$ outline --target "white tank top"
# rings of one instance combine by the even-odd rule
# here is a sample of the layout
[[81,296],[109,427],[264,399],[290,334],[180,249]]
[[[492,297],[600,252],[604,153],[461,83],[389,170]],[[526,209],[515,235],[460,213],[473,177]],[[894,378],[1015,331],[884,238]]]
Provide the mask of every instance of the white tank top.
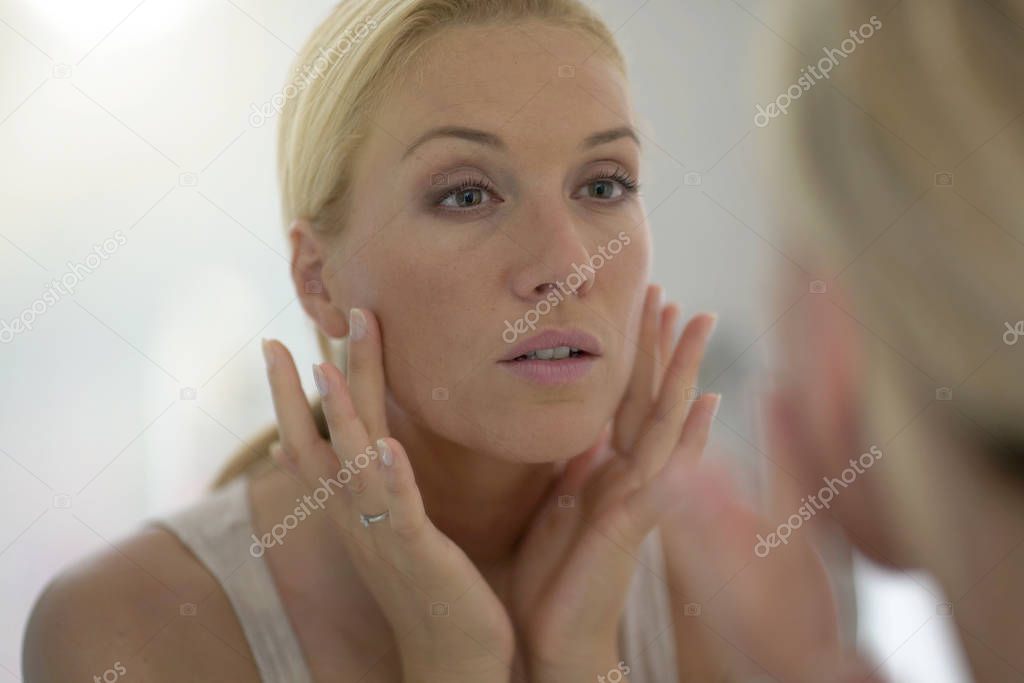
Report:
[[[185,544],[220,583],[242,627],[264,683],[314,683],[304,656],[263,556],[256,558],[249,552],[253,533],[248,492],[248,478],[242,475],[188,507],[150,521],[170,530]],[[666,574],[659,533],[651,533],[642,545],[619,630],[620,654],[633,683],[668,683],[678,681],[673,627],[668,590],[663,578]]]

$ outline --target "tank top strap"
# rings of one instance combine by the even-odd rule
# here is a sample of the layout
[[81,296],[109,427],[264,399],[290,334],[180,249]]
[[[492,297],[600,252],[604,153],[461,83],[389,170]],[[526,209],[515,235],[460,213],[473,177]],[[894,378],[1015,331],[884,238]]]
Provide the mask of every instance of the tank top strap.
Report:
[[312,678],[299,643],[262,554],[249,551],[254,544],[250,503],[248,494],[249,479],[242,475],[188,507],[152,520],[148,523],[161,525],[175,534],[219,582],[235,612],[249,645],[263,682],[312,683]]

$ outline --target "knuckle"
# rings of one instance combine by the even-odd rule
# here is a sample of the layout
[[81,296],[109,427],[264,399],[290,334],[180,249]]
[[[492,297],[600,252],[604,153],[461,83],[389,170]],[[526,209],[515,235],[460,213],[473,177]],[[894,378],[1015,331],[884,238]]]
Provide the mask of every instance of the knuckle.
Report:
[[422,517],[415,516],[401,521],[392,520],[392,528],[393,532],[398,539],[404,543],[409,544],[414,544],[423,538],[426,526]]
[[368,490],[368,483],[365,477],[358,473],[356,473],[351,478],[347,489],[356,497],[362,496]]

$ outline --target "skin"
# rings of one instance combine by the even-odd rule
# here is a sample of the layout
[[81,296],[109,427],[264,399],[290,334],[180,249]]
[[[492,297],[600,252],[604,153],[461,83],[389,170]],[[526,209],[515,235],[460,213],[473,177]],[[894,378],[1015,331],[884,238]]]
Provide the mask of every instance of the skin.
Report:
[[[260,535],[291,511],[316,468],[388,434],[400,486],[383,487],[381,476],[339,495],[330,514],[312,517],[264,555],[316,680],[432,680],[509,680],[584,679],[609,672],[620,659],[615,635],[638,542],[669,516],[681,465],[699,459],[718,397],[688,400],[715,318],[698,314],[675,340],[675,309],[660,304],[660,290],[647,286],[651,243],[641,200],[607,177],[620,170],[639,176],[639,147],[626,135],[580,152],[580,143],[594,133],[633,125],[623,75],[595,56],[588,37],[532,22],[518,27],[467,28],[442,32],[417,61],[422,67],[383,107],[356,166],[350,211],[343,230],[325,238],[302,218],[292,226],[293,276],[305,310],[328,336],[348,335],[350,309],[361,308],[371,333],[350,354],[350,387],[336,367],[322,367],[330,390],[323,403],[332,426],[332,442],[311,440],[298,375],[283,344],[270,343],[270,375],[286,466],[254,472],[250,492],[255,532]],[[172,535],[151,527],[58,576],[40,599],[30,621],[25,648],[25,680],[65,680],[102,672],[120,660],[141,680],[178,680],[182,675],[252,681],[255,669],[239,625],[217,584]],[[558,388],[534,387],[496,363],[510,351],[501,331],[535,305],[555,282],[622,233],[631,242],[542,320],[541,327],[579,327],[600,340],[601,355],[586,379]],[[484,178],[491,187],[472,214],[441,213],[431,204],[449,185],[430,185],[436,174],[448,174],[449,184]],[[454,137],[430,140],[402,160],[411,141],[438,124],[484,129],[502,137],[506,152]],[[353,515],[352,491],[360,490],[393,508],[389,526],[376,526],[371,550]],[[386,567],[414,574],[406,595],[441,594],[459,608],[450,621],[423,621],[423,604],[398,598],[404,578]],[[467,84],[450,76],[452,59],[469,59],[487,78]],[[551,516],[557,493],[578,493],[581,503],[562,516]],[[178,604],[198,604],[197,619],[181,620]],[[574,78],[557,78],[558,66],[577,63]],[[447,401],[431,400],[437,387],[448,389]],[[61,657],[52,656],[52,643],[66,643]]]

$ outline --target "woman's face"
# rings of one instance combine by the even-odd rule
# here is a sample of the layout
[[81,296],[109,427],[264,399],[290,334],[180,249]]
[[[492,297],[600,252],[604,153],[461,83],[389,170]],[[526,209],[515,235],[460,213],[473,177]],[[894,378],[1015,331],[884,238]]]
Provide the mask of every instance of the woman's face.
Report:
[[[349,220],[330,246],[324,269],[327,291],[336,305],[371,308],[381,322],[387,378],[394,402],[418,424],[447,439],[508,460],[540,462],[566,458],[590,446],[618,405],[634,361],[636,333],[649,271],[649,234],[641,199],[628,187],[639,178],[639,142],[625,131],[634,130],[626,83],[620,72],[594,54],[595,42],[577,33],[532,22],[516,26],[449,29],[436,36],[374,120],[353,177]],[[580,331],[597,341],[590,356],[560,360],[511,360],[518,345],[546,330]],[[427,135],[440,128],[459,129],[458,134]]]

